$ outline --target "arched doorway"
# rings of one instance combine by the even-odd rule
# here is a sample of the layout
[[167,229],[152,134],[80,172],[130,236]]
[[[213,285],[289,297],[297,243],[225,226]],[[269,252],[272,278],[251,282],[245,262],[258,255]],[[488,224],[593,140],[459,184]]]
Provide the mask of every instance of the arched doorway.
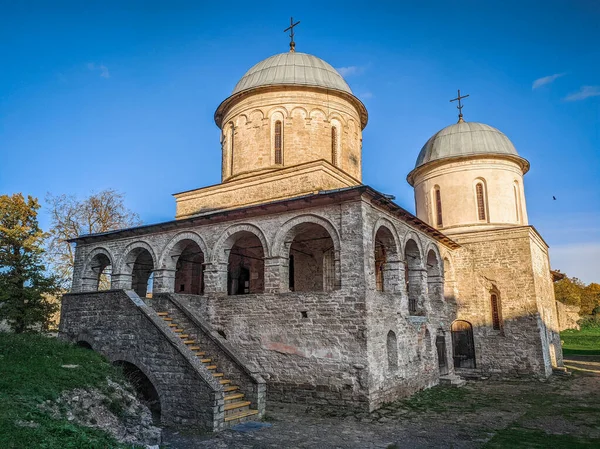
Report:
[[418,246],[414,240],[409,239],[405,246],[405,275],[406,289],[408,296],[409,315],[424,315],[424,311],[422,295],[423,295],[422,264],[421,254]]
[[328,231],[318,224],[309,222],[296,225],[290,232],[289,237],[284,246],[288,248],[289,274],[289,290],[302,292],[313,291],[329,291],[335,289],[335,254],[333,241]]
[[453,323],[451,328],[452,334],[454,368],[476,368],[475,351],[472,325],[466,321],[458,320]]
[[132,249],[126,256],[124,264],[121,268],[124,274],[131,274],[131,287],[140,298],[151,297],[153,280],[154,266],[154,259],[150,251],[141,245]]
[[135,365],[129,362],[123,361],[115,361],[113,365],[122,369],[123,373],[127,379],[132,385],[138,394],[139,398],[147,405],[151,412],[154,424],[160,424],[161,416],[161,406],[159,394],[149,378]]
[[233,236],[233,245],[229,251],[228,262],[228,267],[227,290],[229,295],[238,295],[260,293],[264,292],[264,251],[262,243],[256,235],[247,231],[240,231]]
[[204,281],[203,277],[204,267],[204,254],[198,244],[191,240],[186,239],[179,242],[173,249],[173,253],[171,257],[176,263],[175,268],[174,293],[200,295],[204,293]]
[[86,291],[98,291],[109,290],[111,287],[112,264],[110,259],[105,253],[97,253],[90,261],[86,268],[83,281]]
[[393,292],[398,282],[399,273],[398,272],[398,251],[394,237],[391,231],[385,226],[380,226],[377,231],[375,237],[374,260],[375,258],[375,278],[376,290],[382,292]]

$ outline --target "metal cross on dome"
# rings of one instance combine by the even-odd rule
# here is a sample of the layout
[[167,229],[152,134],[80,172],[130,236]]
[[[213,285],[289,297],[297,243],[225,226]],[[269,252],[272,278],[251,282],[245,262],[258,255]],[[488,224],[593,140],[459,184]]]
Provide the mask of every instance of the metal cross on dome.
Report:
[[295,48],[294,35],[295,35],[294,31],[294,27],[298,25],[301,22],[299,21],[295,23],[293,21],[293,17],[291,17],[290,20],[290,27],[286,28],[284,32],[290,31],[290,32],[289,36],[291,40],[290,45],[290,52],[295,52]]
[[457,121],[461,122],[464,121],[463,118],[462,110],[463,106],[460,100],[469,97],[470,95],[468,94],[464,96],[461,96],[460,90],[459,88],[457,98],[450,100],[450,102],[458,101],[458,105],[457,108],[459,111],[459,120]]

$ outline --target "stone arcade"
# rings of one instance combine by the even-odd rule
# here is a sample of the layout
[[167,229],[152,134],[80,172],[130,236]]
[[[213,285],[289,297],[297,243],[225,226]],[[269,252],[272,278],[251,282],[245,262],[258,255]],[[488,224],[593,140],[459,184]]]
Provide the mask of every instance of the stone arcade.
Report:
[[[135,373],[165,424],[198,425],[216,431],[243,420],[261,417],[268,401],[347,406],[370,409],[445,381],[460,382],[460,377],[487,374],[547,376],[563,365],[547,246],[528,221],[522,180],[529,167],[506,136],[491,126],[460,120],[435,134],[424,146],[407,181],[415,188],[416,217],[361,181],[362,131],[367,124],[367,110],[337,71],[319,57],[292,51],[265,59],[250,69],[215,113],[216,124],[221,130],[222,180],[220,184],[177,194],[175,221],[77,238],[73,293],[64,296],[60,328],[62,338],[90,347]],[[98,291],[100,277],[110,274],[111,290]]]

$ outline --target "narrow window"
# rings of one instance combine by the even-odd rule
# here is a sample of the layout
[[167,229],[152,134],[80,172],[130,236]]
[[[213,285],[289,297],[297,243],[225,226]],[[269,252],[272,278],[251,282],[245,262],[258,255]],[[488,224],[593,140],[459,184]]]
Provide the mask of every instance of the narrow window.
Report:
[[233,174],[234,160],[234,127],[232,123],[231,127],[230,136],[230,143],[231,147],[230,154],[230,176],[234,175]]
[[476,184],[476,194],[477,200],[478,216],[479,220],[486,220],[486,212],[484,194],[484,188],[482,183],[481,182]]
[[336,166],[338,165],[337,146],[337,130],[335,126],[331,128],[331,139],[332,149],[331,147],[332,155],[332,163],[335,167]]
[[501,322],[498,296],[495,294],[491,294],[491,301],[492,317],[493,329],[496,330],[501,330]]
[[281,121],[275,121],[275,137],[274,141],[275,145],[275,164],[280,165],[282,164],[282,125]]
[[520,218],[519,210],[520,208],[519,201],[518,188],[518,184],[515,183],[513,187],[514,187],[515,208],[516,217],[516,221],[519,222]]
[[435,189],[435,194],[436,214],[436,218],[437,226],[439,227],[443,227],[442,210],[441,196],[440,189],[441,188],[437,187]]
[[391,371],[395,371],[398,367],[398,347],[396,335],[393,331],[389,331],[386,340],[388,364],[388,369]]

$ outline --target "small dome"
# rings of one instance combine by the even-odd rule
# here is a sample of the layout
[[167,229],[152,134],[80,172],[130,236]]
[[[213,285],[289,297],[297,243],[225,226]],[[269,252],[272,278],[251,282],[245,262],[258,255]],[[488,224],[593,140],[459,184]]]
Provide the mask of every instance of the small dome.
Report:
[[498,130],[488,125],[480,123],[459,121],[458,123],[449,126],[439,131],[428,140],[419,153],[415,166],[417,168],[430,162],[443,159],[473,155],[481,155],[485,154],[496,155],[506,155],[520,157],[508,137]]
[[329,64],[321,59],[309,54],[293,52],[288,52],[272,56],[260,62],[254,66],[242,77],[233,90],[232,95],[245,90],[262,86],[277,85],[300,85],[321,87],[338,90],[351,94],[351,89],[340,74]]

